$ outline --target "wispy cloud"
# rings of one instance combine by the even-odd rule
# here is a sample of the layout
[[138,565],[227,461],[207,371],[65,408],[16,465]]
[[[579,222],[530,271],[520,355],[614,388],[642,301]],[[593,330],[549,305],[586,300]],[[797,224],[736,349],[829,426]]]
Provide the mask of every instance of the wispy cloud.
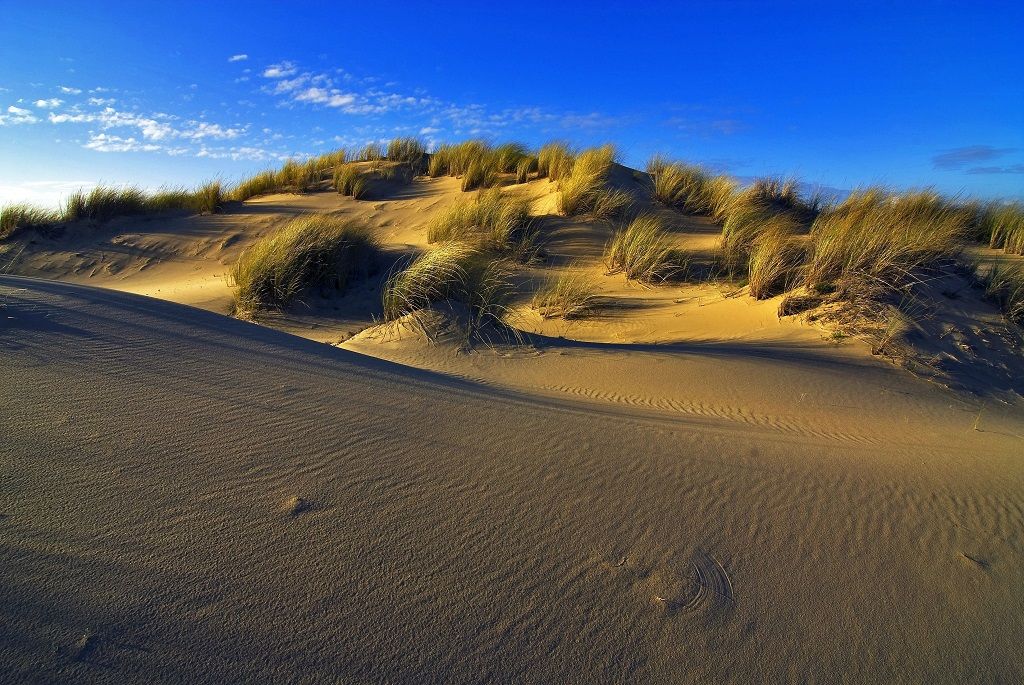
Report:
[[35,101],[34,104],[37,108],[48,109],[53,109],[62,105],[64,101],[58,98],[52,98],[48,99],[40,99]]
[[62,93],[67,94],[77,95],[82,93],[82,90],[77,88],[60,85],[59,89]]
[[[938,170],[958,170],[967,166],[994,160],[1016,151],[1014,148],[998,148],[988,145],[974,145],[944,150],[932,157],[933,167]],[[987,167],[974,167],[980,170]],[[972,172],[968,173],[988,173],[986,172]]]
[[228,58],[228,62],[238,62],[248,60],[249,56],[243,53],[241,54],[235,54]]
[[996,174],[1024,174],[1024,163],[1018,163],[1004,166],[979,166],[970,168],[966,170],[967,174],[977,175]]

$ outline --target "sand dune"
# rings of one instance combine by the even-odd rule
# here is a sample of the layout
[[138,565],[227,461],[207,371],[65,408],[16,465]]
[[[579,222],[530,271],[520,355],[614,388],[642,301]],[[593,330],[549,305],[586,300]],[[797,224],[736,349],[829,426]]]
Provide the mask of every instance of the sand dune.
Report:
[[[694,349],[682,354],[694,379],[704,378],[706,411],[683,411],[685,419],[634,400],[635,390],[577,401],[558,391],[541,397],[401,366],[177,304],[76,285],[2,276],[0,292],[4,479],[0,492],[1,656],[7,679],[28,682],[91,680],[122,682],[241,679],[452,682],[735,681],[1013,682],[1022,679],[1024,490],[1019,415],[996,415],[978,431],[946,393],[920,381],[893,382],[880,371],[782,361],[782,368],[743,346],[713,355]],[[830,410],[866,421],[890,415],[877,433],[856,438],[775,427],[752,397],[789,395],[775,383],[797,365],[816,403],[838,398],[842,382],[859,407]],[[732,420],[729,378],[744,376],[749,420]],[[924,442],[898,438],[903,417]],[[566,349],[591,365],[601,349]],[[883,380],[891,396],[862,395]],[[809,426],[831,411],[801,415]]]
[[[545,259],[516,270],[525,291],[571,267],[588,275],[605,306],[585,321],[545,320],[521,297],[507,314],[518,334],[467,347],[454,310],[426,313],[436,334],[430,342],[399,326],[380,326],[382,273],[351,285],[343,295],[311,293],[290,310],[260,315],[259,325],[229,318],[233,292],[225,275],[244,249],[304,212],[330,212],[369,226],[389,262],[427,250],[426,221],[461,196],[458,178],[418,178],[407,186],[383,184],[368,201],[327,192],[265,195],[205,216],[166,213],[28,232],[0,246],[6,276],[0,274],[0,460],[0,662],[9,681],[606,682],[1016,682],[1024,679],[1024,570],[1024,416],[1020,334],[957,273],[932,282],[941,316],[922,317],[910,336],[921,362],[911,374],[820,321],[778,316],[779,298],[756,300],[728,280],[642,286],[606,271],[601,254],[615,227],[607,221],[553,215],[557,187],[542,178],[504,190],[529,199],[543,238]],[[699,260],[715,251],[721,228],[710,220],[646,204],[633,171],[617,166],[613,180],[665,219],[672,240]]]

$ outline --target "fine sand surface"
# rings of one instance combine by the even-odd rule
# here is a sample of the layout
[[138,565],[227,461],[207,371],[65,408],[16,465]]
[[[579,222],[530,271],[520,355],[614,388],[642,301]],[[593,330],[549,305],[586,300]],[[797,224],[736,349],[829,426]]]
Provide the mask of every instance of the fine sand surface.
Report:
[[[0,494],[0,656],[7,680],[142,682],[181,680],[500,682],[876,681],[1013,682],[1024,676],[1020,639],[1024,632],[1024,488],[1019,417],[996,416],[977,431],[955,405],[943,410],[932,385],[895,383],[892,396],[830,411],[878,420],[878,435],[855,439],[689,412],[684,419],[619,403],[590,404],[526,396],[392,364],[184,306],[107,290],[4,276],[0,279],[4,480]],[[723,355],[686,354],[696,378],[731,359],[738,374],[766,363],[739,350]],[[834,368],[820,372],[863,393],[879,378]],[[774,377],[752,377],[749,392],[774,393]]]
[[[802,317],[778,317],[778,298],[755,302],[739,285],[719,282],[642,287],[605,272],[600,257],[612,224],[553,216],[554,185],[540,180],[507,189],[532,198],[547,256],[516,274],[528,286],[573,267],[590,275],[606,305],[590,320],[542,320],[523,298],[509,316],[522,340],[498,337],[468,349],[446,313],[428,314],[440,332],[429,342],[407,329],[379,326],[381,273],[338,296],[311,296],[289,311],[261,317],[258,325],[229,318],[233,294],[225,275],[244,248],[301,213],[324,210],[365,222],[394,260],[428,249],[425,226],[432,214],[462,196],[457,178],[422,179],[361,202],[329,192],[264,196],[207,217],[170,214],[72,227],[0,245],[0,279],[0,681],[567,682],[1017,682],[1024,680],[1024,364],[1019,333],[956,274],[936,284],[938,314],[922,320],[909,339],[922,361],[912,373],[871,354],[869,344]],[[714,251],[720,229],[706,220],[650,207],[698,261]]]

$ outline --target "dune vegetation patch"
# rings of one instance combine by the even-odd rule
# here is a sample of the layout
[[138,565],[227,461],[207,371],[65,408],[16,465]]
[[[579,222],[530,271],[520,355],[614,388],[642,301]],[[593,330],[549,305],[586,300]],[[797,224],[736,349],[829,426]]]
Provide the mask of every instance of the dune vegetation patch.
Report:
[[151,193],[134,186],[97,186],[88,191],[78,190],[71,194],[59,210],[42,209],[26,204],[16,204],[0,209],[0,239],[9,237],[21,230],[50,228],[57,225],[86,220],[97,222],[103,222],[119,217],[182,210],[200,213],[212,213],[220,211],[226,198],[220,181],[210,181],[192,190],[181,188],[164,188]]
[[585,214],[600,219],[608,219],[622,215],[632,203],[633,199],[628,192],[608,187],[608,176],[617,153],[612,145],[584,150],[572,160],[570,171],[566,174],[558,171],[559,211],[568,216]]
[[610,273],[623,273],[627,279],[650,283],[662,282],[680,276],[685,273],[688,261],[685,253],[672,245],[669,234],[664,230],[661,219],[652,215],[642,215],[634,219],[624,228],[616,232],[606,248],[604,259]]
[[506,260],[469,243],[454,241],[448,241],[424,252],[403,268],[395,270],[386,280],[382,298],[384,323],[396,326],[409,325],[429,335],[419,316],[422,311],[444,303],[464,306],[468,314],[465,333],[472,338],[487,323],[503,324],[514,289],[511,279],[512,269]]
[[701,166],[668,160],[657,155],[647,163],[647,170],[651,183],[652,196],[659,202],[668,207],[692,214],[710,216],[716,221],[724,221],[728,213],[737,188],[737,183],[726,175],[713,175]]
[[1007,318],[1016,324],[1024,326],[1024,264],[1017,263],[1010,265],[995,265],[982,277],[981,281],[985,289],[986,296],[999,305]]
[[571,172],[575,155],[571,147],[566,142],[554,141],[543,145],[538,152],[537,159],[538,177],[542,178],[546,177],[551,181],[557,181]]
[[253,316],[261,310],[285,308],[305,292],[315,289],[328,290],[343,290],[351,282],[372,272],[378,259],[378,245],[368,229],[362,224],[325,214],[313,214],[295,218],[278,231],[257,241],[244,251],[231,269],[230,279],[234,287],[235,314],[244,317]]
[[479,192],[475,197],[457,201],[433,217],[427,226],[427,238],[430,243],[450,241],[460,241],[473,244],[480,248],[522,260],[529,258],[535,250],[536,233],[533,220],[530,215],[528,201],[496,188]]
[[584,318],[593,313],[599,308],[599,298],[594,282],[579,268],[571,268],[564,271],[554,278],[549,280],[537,290],[530,305],[545,319],[560,318],[568,320]]

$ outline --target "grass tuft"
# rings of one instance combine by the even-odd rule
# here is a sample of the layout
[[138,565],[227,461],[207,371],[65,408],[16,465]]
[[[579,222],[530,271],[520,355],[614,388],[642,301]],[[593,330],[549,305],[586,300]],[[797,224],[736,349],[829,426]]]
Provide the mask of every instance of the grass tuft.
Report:
[[14,235],[17,231],[43,228],[58,222],[61,218],[58,212],[39,208],[25,203],[8,205],[0,209],[0,240]]
[[682,251],[671,246],[669,238],[659,218],[651,215],[643,215],[636,218],[624,229],[619,230],[613,237],[605,251],[605,261],[610,273],[623,272],[628,279],[649,283],[664,281],[679,275],[686,270],[687,262],[685,255]]
[[390,141],[387,147],[386,156],[387,160],[409,166],[415,172],[421,171],[426,157],[426,151],[422,142],[415,138],[408,137],[406,138],[396,138]]
[[607,179],[616,154],[613,146],[607,145],[584,151],[576,157],[570,173],[559,180],[559,210],[566,215],[574,215],[587,214],[602,219],[620,216],[632,203],[632,198],[626,191],[607,189]]
[[666,206],[694,214],[711,216],[715,221],[724,221],[727,215],[736,191],[736,181],[724,175],[712,175],[700,166],[668,161],[656,155],[648,162],[647,172],[651,180],[653,198]]
[[546,177],[553,181],[557,181],[571,172],[575,155],[567,143],[560,142],[549,142],[540,148],[538,155],[538,178]]
[[479,248],[522,259],[529,257],[533,250],[535,235],[529,213],[529,202],[496,189],[479,192],[475,198],[457,201],[434,216],[428,225],[427,239],[431,243],[450,241],[460,241],[474,244]]
[[331,215],[313,214],[295,218],[278,232],[260,239],[244,251],[231,269],[231,276],[235,289],[235,314],[242,316],[251,316],[262,310],[287,306],[305,291],[314,287],[342,289],[352,280],[371,271],[376,258],[377,245],[366,227]]
[[598,308],[598,296],[594,284],[584,272],[576,269],[564,270],[557,278],[552,279],[535,294],[531,305],[546,319],[554,318],[573,319],[584,318]]
[[1024,264],[1017,263],[1009,265],[1001,264],[993,266],[981,280],[985,288],[986,296],[998,304],[1008,319],[1018,325],[1024,325]]
[[878,187],[854,193],[838,206],[821,214],[814,223],[811,232],[812,249],[807,268],[807,282],[812,287],[839,282],[860,283],[870,281],[887,291],[896,291],[917,280],[922,273],[958,255],[969,226],[969,217],[955,205],[930,191],[912,192],[896,196]]
[[387,279],[383,292],[384,322],[393,323],[404,317],[414,317],[418,312],[444,301],[458,302],[467,306],[470,312],[469,331],[470,336],[488,321],[502,322],[508,308],[508,301],[512,291],[511,272],[504,260],[493,256],[473,245],[449,240],[423,253],[405,268],[395,272]]

